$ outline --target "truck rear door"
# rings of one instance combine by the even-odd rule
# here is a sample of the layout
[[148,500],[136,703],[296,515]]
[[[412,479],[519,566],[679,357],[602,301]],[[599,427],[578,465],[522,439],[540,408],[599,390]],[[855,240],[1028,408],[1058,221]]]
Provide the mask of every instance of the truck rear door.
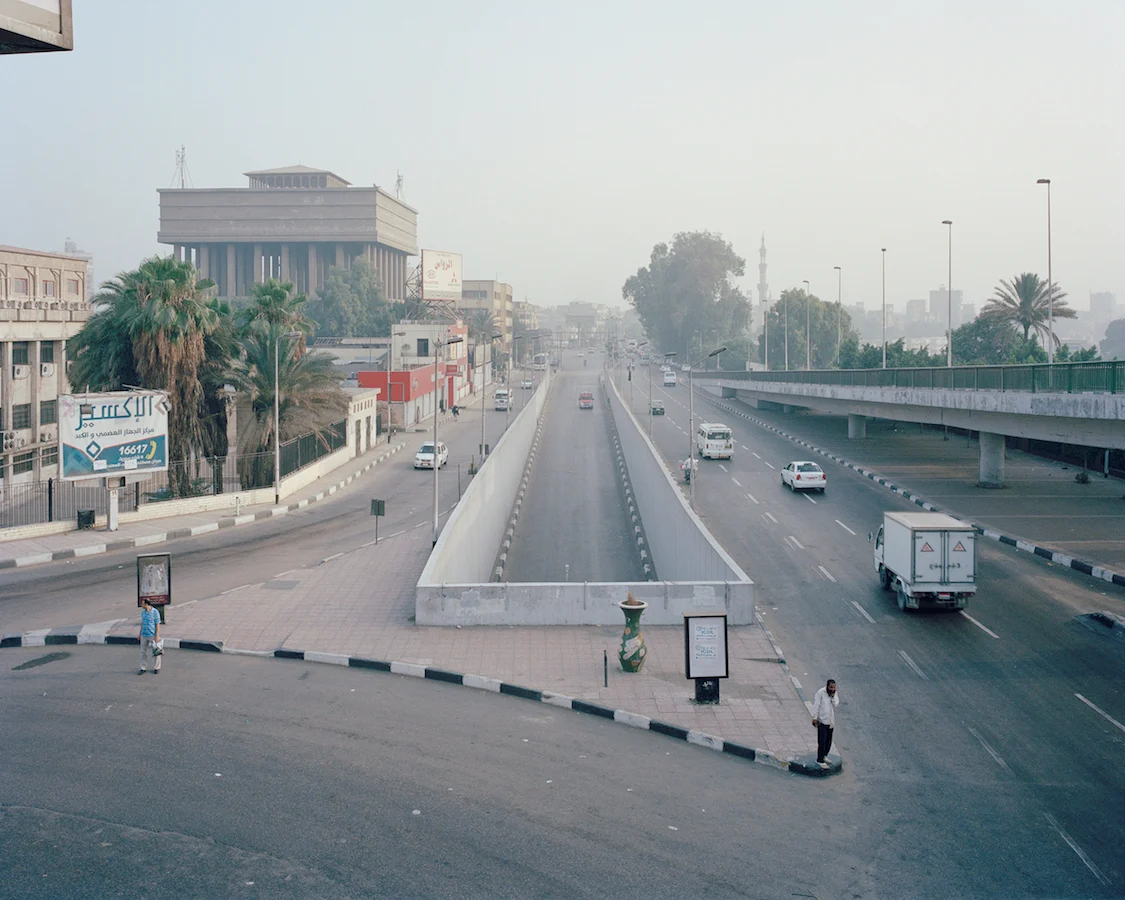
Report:
[[971,584],[975,582],[975,567],[976,559],[975,540],[976,536],[974,531],[949,531],[945,533],[946,542],[945,561],[947,583],[964,583]]
[[943,547],[943,532],[939,530],[916,530],[914,534],[914,584],[941,584],[945,579],[945,551]]

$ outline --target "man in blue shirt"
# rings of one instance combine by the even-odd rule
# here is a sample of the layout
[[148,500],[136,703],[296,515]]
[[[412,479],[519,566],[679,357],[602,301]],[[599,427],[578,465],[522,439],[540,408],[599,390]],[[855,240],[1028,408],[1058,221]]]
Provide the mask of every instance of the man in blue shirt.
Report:
[[157,654],[153,645],[160,640],[160,613],[147,599],[143,599],[139,637],[140,645],[140,667],[137,674],[144,675],[147,666],[146,651],[152,652],[154,666],[153,674],[158,674],[162,665],[163,654]]

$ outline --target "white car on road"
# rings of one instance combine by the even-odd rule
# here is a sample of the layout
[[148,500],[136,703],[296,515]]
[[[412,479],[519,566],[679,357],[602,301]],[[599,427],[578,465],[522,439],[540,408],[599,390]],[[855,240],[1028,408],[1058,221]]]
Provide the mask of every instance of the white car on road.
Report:
[[[434,446],[433,442],[425,442],[419,449],[414,459],[414,468],[434,468]],[[444,442],[438,441],[437,446],[438,450],[437,455],[437,464],[439,468],[447,464],[449,455],[448,449]]]
[[826,475],[819,465],[810,461],[792,461],[781,472],[781,480],[783,485],[787,485],[792,490],[808,490],[815,489],[825,493],[827,480]]

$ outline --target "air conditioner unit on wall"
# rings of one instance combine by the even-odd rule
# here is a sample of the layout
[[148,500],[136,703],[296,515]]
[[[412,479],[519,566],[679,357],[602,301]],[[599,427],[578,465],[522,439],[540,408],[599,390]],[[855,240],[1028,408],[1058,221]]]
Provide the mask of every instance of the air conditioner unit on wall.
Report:
[[40,433],[39,438],[40,443],[49,443],[55,440],[54,436],[48,431]]
[[55,364],[50,362],[41,363],[41,377],[52,377],[55,373]]
[[16,433],[12,431],[3,432],[3,438],[2,442],[3,450],[7,451],[13,449],[15,445]]
[[24,379],[29,377],[31,369],[29,365],[13,365],[13,378],[18,379]]

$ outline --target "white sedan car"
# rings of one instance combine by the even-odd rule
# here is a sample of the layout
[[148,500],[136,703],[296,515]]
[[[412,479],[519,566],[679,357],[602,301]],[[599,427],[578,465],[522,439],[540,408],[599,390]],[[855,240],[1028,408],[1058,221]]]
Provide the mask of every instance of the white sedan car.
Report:
[[[434,468],[435,462],[434,446],[433,442],[426,442],[419,448],[414,459],[414,468]],[[444,442],[438,441],[437,446],[437,464],[439,468],[447,464],[449,455],[448,449]]]
[[686,372],[690,372],[691,368],[690,364],[683,364],[681,367],[681,371]]
[[781,480],[783,485],[787,485],[792,490],[810,490],[815,489],[825,493],[827,480],[826,475],[819,465],[810,461],[792,461],[781,472]]
[[533,379],[523,379],[521,382],[521,389],[527,390],[533,388]]

